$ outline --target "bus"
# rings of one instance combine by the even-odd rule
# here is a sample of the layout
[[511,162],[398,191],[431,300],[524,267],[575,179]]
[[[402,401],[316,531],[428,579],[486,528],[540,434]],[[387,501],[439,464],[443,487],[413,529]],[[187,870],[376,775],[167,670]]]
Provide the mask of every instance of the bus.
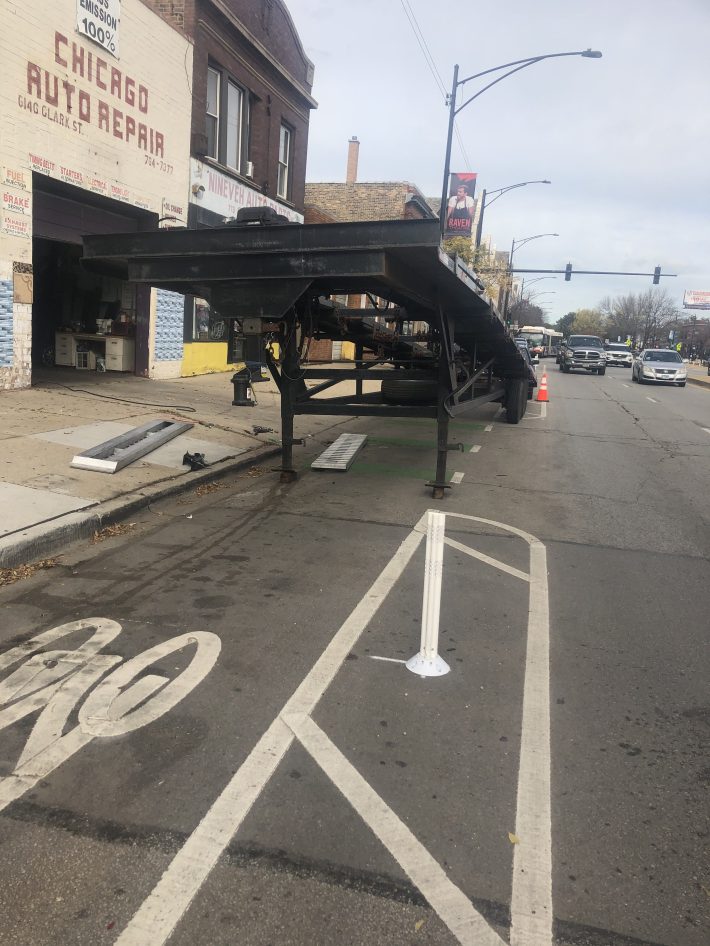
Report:
[[547,357],[555,354],[553,349],[557,347],[564,334],[555,330],[547,326],[531,326],[525,325],[520,328],[516,334],[517,337],[524,337],[527,341],[531,354],[541,357]]

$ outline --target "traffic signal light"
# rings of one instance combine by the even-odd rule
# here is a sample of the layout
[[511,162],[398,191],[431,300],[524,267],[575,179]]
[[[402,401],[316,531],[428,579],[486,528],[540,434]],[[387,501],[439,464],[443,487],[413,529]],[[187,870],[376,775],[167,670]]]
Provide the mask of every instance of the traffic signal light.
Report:
[[565,274],[565,281],[569,281],[571,280],[572,270],[572,265],[573,264],[569,263],[566,265]]
[[660,280],[661,271],[661,267],[657,266],[654,270],[653,280],[653,284],[659,284]]

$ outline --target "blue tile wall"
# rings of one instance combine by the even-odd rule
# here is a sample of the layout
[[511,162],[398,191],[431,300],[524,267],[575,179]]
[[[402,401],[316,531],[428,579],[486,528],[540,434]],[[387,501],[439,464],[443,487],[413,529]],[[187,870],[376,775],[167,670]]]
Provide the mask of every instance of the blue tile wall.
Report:
[[157,296],[156,310],[155,361],[181,361],[183,356],[184,295],[159,289],[155,291]]
[[13,366],[13,280],[0,280],[0,367]]

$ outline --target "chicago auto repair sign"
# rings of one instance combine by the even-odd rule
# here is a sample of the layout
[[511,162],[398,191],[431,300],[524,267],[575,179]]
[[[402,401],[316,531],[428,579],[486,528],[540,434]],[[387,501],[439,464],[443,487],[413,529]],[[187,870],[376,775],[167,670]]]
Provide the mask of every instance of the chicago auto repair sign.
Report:
[[77,0],[77,31],[95,42],[116,58],[119,59],[120,0]]

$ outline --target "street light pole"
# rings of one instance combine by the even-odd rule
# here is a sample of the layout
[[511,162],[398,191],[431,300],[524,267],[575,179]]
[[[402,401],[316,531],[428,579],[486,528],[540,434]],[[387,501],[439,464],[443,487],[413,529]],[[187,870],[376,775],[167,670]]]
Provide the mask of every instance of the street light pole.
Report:
[[513,259],[515,250],[529,242],[544,237],[553,236],[558,238],[559,233],[542,233],[517,240],[514,238],[512,242],[508,265],[508,277],[504,305],[504,314],[506,321],[508,316],[510,296],[512,293]]
[[[544,180],[527,181],[492,190],[483,189],[481,200],[481,205],[476,234],[475,245],[477,249],[481,244],[483,221],[485,209],[502,196],[511,190],[516,189],[531,184],[549,184],[552,182],[544,178]],[[488,200],[487,197],[492,194],[497,195]]]
[[549,279],[557,280],[557,276],[541,276],[530,280],[526,281],[524,277],[521,281],[521,291],[520,289],[521,300],[523,297],[523,291],[525,286],[529,286],[538,281]]
[[[455,64],[454,69],[451,93],[448,97],[449,116],[446,151],[442,189],[442,199],[440,209],[440,228],[442,237],[445,229],[452,142],[454,122],[456,115],[487,90],[510,75],[545,59],[578,56],[586,58],[602,58],[602,52],[595,50],[588,50],[542,55],[506,63],[467,77],[461,80],[458,79],[459,65]],[[509,70],[486,85],[457,108],[456,103],[456,97],[458,88],[473,80],[505,69]]]

